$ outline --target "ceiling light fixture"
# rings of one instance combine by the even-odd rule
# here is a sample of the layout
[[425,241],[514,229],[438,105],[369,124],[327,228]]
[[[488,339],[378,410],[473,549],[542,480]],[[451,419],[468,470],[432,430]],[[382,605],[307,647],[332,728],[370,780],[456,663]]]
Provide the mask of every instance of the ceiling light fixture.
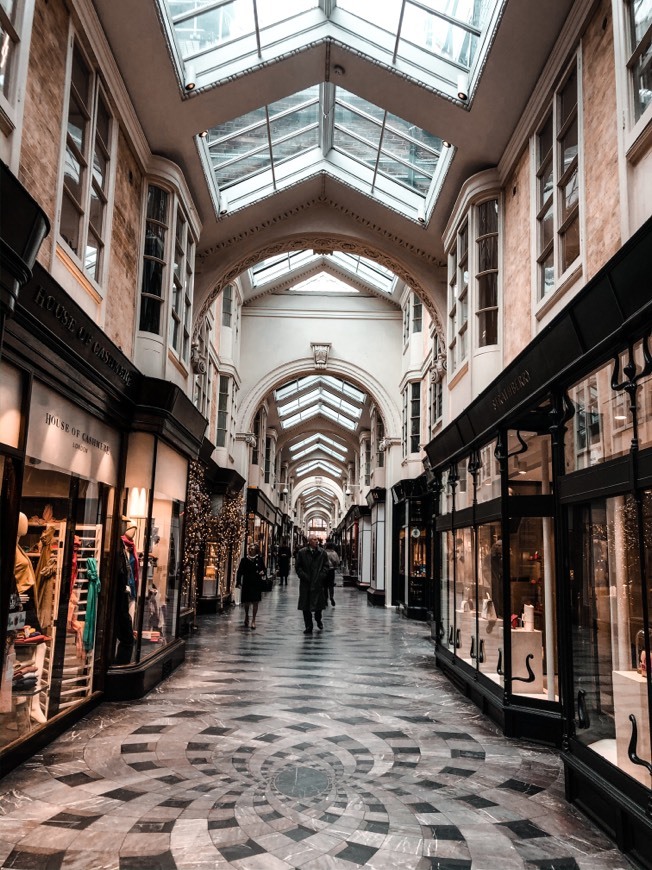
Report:
[[196,74],[195,67],[194,63],[187,63],[185,66],[185,85],[184,83],[185,90],[190,91],[194,90],[196,86]]
[[208,132],[210,132],[206,129],[207,130],[203,130],[199,135],[201,138],[205,138],[208,136]]
[[446,148],[451,148],[453,144],[446,140],[442,140],[442,146]]
[[333,67],[333,74],[337,76],[343,76],[345,73],[345,68],[341,65],[336,63]]
[[460,100],[464,101],[468,101],[468,75],[465,73],[459,73],[457,81],[457,88],[458,90],[457,95]]

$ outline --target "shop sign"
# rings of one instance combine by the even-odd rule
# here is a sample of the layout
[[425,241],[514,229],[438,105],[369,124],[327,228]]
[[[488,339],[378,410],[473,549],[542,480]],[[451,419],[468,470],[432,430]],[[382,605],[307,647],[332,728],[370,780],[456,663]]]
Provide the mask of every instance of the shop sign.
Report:
[[131,388],[136,384],[138,373],[126,357],[98,328],[88,316],[43,269],[36,268],[34,279],[25,287],[20,297],[20,305],[25,308],[72,350],[86,361],[90,367],[119,384],[122,389]]
[[84,410],[35,381],[32,392],[27,444],[27,454],[30,459],[44,462],[78,476],[112,485],[116,484],[119,449],[119,435]]

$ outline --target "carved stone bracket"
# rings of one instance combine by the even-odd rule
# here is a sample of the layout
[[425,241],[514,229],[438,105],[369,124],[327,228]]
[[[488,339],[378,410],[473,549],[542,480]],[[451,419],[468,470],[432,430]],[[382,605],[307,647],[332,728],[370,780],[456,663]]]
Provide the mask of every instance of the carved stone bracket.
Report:
[[378,445],[378,449],[380,452],[384,452],[388,450],[392,445],[401,445],[401,439],[399,438],[385,437],[379,441]]
[[254,433],[249,433],[243,432],[241,433],[236,433],[236,440],[243,441],[249,446],[254,447],[256,446],[257,441],[256,437]]
[[327,366],[329,352],[331,347],[331,343],[311,343],[311,348],[313,352],[315,363],[315,367],[319,369],[325,369]]
[[433,383],[439,383],[443,382],[447,369],[447,358],[445,353],[440,351],[437,356],[434,362],[431,374],[431,379]]

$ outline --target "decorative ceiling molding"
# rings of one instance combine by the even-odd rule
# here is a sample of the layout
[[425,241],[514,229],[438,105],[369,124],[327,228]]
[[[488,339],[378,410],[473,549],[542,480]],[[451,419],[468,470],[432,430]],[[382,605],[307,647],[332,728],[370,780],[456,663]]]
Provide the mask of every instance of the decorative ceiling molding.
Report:
[[328,355],[331,347],[331,343],[317,343],[311,342],[311,347],[314,356],[315,366],[318,369],[326,369],[328,362]]

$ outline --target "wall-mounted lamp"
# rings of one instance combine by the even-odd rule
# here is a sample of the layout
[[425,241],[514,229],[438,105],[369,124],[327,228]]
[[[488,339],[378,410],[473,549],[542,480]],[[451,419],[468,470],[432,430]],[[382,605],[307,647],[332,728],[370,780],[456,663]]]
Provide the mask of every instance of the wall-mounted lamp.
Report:
[[221,191],[219,202],[219,212],[220,216],[224,216],[228,213],[229,205],[227,196]]
[[458,87],[457,95],[460,100],[464,101],[468,101],[468,75],[465,73],[459,73],[457,81],[457,89]]
[[417,219],[419,223],[424,224],[426,223],[426,219],[425,210],[423,207],[420,207],[417,214]]
[[345,496],[349,496],[351,495],[351,491],[349,486],[347,485],[346,489],[345,490]]
[[190,62],[185,64],[185,79],[184,86],[186,91],[191,91],[195,89],[196,85],[196,72],[194,63]]
[[287,496],[289,492],[289,491],[287,486],[285,486],[282,491],[282,495],[285,496]]
[[202,138],[207,138],[209,132],[206,128],[206,130],[201,131],[199,135]]
[[452,147],[452,143],[446,140],[442,140],[442,146],[446,148],[450,148]]

